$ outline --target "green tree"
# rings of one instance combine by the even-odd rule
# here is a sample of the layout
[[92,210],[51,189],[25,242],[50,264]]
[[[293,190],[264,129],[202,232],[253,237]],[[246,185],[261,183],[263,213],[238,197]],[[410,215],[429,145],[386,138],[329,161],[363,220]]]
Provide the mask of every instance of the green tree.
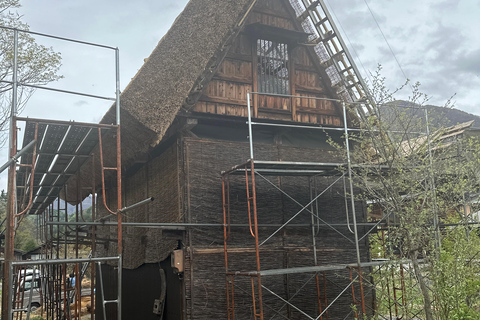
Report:
[[[355,147],[351,154],[352,163],[365,165],[353,172],[354,183],[361,191],[359,197],[382,210],[385,219],[390,225],[385,234],[385,257],[395,260],[410,259],[414,282],[406,293],[411,304],[409,311],[420,308],[425,320],[452,319],[453,315],[476,314],[475,308],[480,290],[472,264],[480,251],[479,236],[465,225],[457,225],[469,218],[465,209],[471,207],[472,195],[479,195],[478,179],[480,174],[480,144],[477,139],[468,137],[464,134],[453,135],[440,123],[435,126],[430,123],[426,129],[423,105],[428,101],[428,97],[419,91],[419,84],[414,85],[408,104],[418,112],[407,112],[394,98],[394,94],[385,89],[385,80],[378,72],[372,84],[373,99],[379,111],[361,123],[362,131],[352,137],[355,142]],[[440,229],[440,222],[455,221],[454,231],[447,228]],[[391,296],[378,294],[377,298],[389,300],[382,305],[391,305]],[[390,272],[382,274],[391,276],[398,271],[398,266],[393,266]],[[377,276],[375,281],[380,282],[389,280]],[[377,252],[379,247],[378,241],[373,241]],[[454,284],[457,290],[445,290]],[[462,250],[458,250],[458,245],[462,245]]]
[[[22,84],[43,85],[61,78],[57,73],[61,65],[61,57],[60,53],[56,52],[51,48],[36,43],[34,38],[30,33],[19,32],[18,39],[18,61],[17,65],[18,75],[18,82]],[[13,66],[14,44],[14,32],[10,29],[2,29],[0,31],[0,132],[4,133],[8,128],[8,121],[10,113]],[[21,21],[21,17],[17,12],[12,11],[21,6],[19,0],[0,0],[0,26],[25,30],[29,30],[29,25]],[[25,104],[34,92],[34,88],[23,86],[19,86],[18,91],[18,111],[20,112]],[[5,133],[3,137],[0,141],[5,142]]]

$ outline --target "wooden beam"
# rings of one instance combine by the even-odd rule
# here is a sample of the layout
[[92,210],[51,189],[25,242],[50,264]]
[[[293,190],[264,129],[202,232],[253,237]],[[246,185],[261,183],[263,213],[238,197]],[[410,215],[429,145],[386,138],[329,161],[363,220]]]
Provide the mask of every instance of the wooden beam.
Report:
[[260,112],[274,113],[279,114],[286,114],[290,115],[291,113],[291,111],[290,110],[280,109],[271,108],[259,107],[258,110]]
[[213,78],[213,80],[216,80],[225,81],[237,83],[244,84],[252,85],[252,78],[247,78],[229,75],[230,74],[221,73],[217,73]]
[[227,104],[241,106],[247,106],[247,101],[245,100],[234,99],[230,98],[222,97],[217,97],[205,95],[202,95],[199,99],[199,101],[214,103]]
[[296,84],[295,87],[296,87],[296,91],[314,93],[321,94],[325,94],[325,92],[324,88],[320,87],[313,87],[305,86],[298,84]]
[[288,13],[279,11],[277,10],[268,9],[257,6],[257,7],[254,8],[253,12],[264,14],[271,16],[282,18],[289,20],[291,19],[290,15]]
[[297,112],[307,113],[321,115],[333,115],[337,116],[335,110],[318,109],[305,107],[297,106]]
[[251,55],[247,55],[238,53],[229,52],[226,56],[226,58],[232,60],[236,60],[248,62],[252,62],[252,58]]
[[[315,66],[310,66],[299,64],[295,64],[295,70],[307,72],[318,74],[319,74]],[[320,78],[320,75],[319,76]]]

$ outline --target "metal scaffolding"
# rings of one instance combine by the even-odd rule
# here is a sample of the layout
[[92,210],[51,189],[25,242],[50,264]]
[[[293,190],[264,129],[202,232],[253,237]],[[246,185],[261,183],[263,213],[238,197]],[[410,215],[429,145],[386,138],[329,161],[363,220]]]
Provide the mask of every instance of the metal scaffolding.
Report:
[[[12,97],[10,116],[9,161],[2,167],[2,171],[8,167],[8,199],[5,238],[5,256],[3,268],[2,319],[20,319],[24,311],[29,319],[31,310],[42,306],[41,312],[51,319],[80,319],[81,300],[87,293],[85,289],[81,290],[81,281],[90,266],[92,287],[87,291],[91,302],[90,312],[93,320],[95,305],[94,301],[96,264],[109,261],[116,262],[118,268],[117,281],[117,298],[109,300],[105,300],[102,288],[102,278],[100,269],[99,280],[103,314],[106,320],[106,304],[112,303],[116,304],[116,319],[121,319],[122,239],[121,157],[120,114],[119,53],[118,48],[13,28],[0,27],[13,33],[13,76],[11,81],[3,81],[11,85]],[[18,82],[17,76],[18,70],[17,62],[20,32],[114,51],[115,55],[115,71],[116,93],[115,97],[98,96],[83,92],[70,91]],[[18,117],[17,104],[17,91],[21,86],[105,100],[114,102],[116,109],[116,123],[111,125]],[[82,199],[87,194],[92,194],[92,217],[95,221],[97,184],[102,186],[101,190],[106,210],[117,217],[118,239],[117,238],[118,255],[111,257],[97,257],[95,244],[102,239],[97,239],[95,233],[96,227],[91,225],[86,234],[68,220],[67,203],[75,203],[75,223],[83,219]],[[39,258],[26,261],[15,261],[14,254],[15,230],[27,215],[36,215],[38,235],[42,242],[42,251]],[[109,171],[118,178],[115,196],[118,210],[109,209],[105,201],[105,171]],[[107,137],[115,139],[116,165],[108,167],[104,164],[104,152],[101,141]],[[92,169],[92,177],[86,180],[86,185],[81,185],[80,167],[90,161]],[[76,195],[74,199],[67,199],[69,195],[67,183],[76,174]],[[91,252],[87,258],[79,257],[79,244],[87,244],[91,246]],[[19,122],[24,126],[23,143],[18,136]],[[68,270],[76,280],[74,287],[68,280]],[[96,167],[101,173],[101,181],[95,181]],[[74,250],[75,258],[69,258],[68,250]],[[65,222],[63,229],[51,224]],[[39,301],[31,301],[34,296],[39,294]],[[99,163],[95,161],[96,156],[100,158]],[[115,315],[109,315],[108,319],[113,319]]]
[[[348,127],[346,102],[338,100],[334,101],[343,106],[343,128],[278,124],[298,129],[323,130],[343,130],[346,156],[345,163],[325,163],[257,160],[254,153],[254,139],[253,126],[276,126],[273,122],[265,123],[252,121],[250,101],[253,97],[264,93],[247,93],[250,160],[222,172],[223,223],[226,278],[227,312],[229,320],[235,319],[236,311],[239,307],[235,305],[235,292],[239,290],[250,293],[254,319],[261,320],[265,318],[265,308],[272,310],[264,301],[265,293],[275,297],[301,314],[303,319],[328,319],[328,311],[342,296],[352,300],[352,307],[350,312],[356,319],[376,312],[374,305],[369,306],[366,302],[366,296],[373,297],[378,289],[370,278],[375,275],[382,274],[390,277],[379,294],[385,294],[389,302],[390,319],[401,314],[411,301],[406,301],[405,286],[405,273],[409,272],[409,261],[398,261],[394,262],[384,259],[373,261],[361,259],[360,241],[364,240],[373,231],[378,232],[377,227],[387,226],[387,222],[383,221],[385,217],[374,223],[363,221],[357,221],[355,193],[353,184],[352,173],[366,165],[351,163],[349,134],[360,129]],[[261,266],[262,247],[284,228],[295,223],[295,219],[302,214],[311,215],[311,224],[303,228],[311,227],[313,265],[264,270]],[[231,265],[240,249],[232,250],[228,247],[231,236],[231,190],[230,177],[235,175],[244,177],[247,200],[248,229],[250,234],[254,239],[255,270],[241,271],[233,269]],[[257,179],[261,179],[291,201],[298,205],[298,210],[283,224],[265,234],[260,234],[258,220]],[[315,288],[316,296],[311,298],[316,306],[316,312],[309,314],[263,284],[262,279],[269,276],[308,273],[313,275],[301,288],[306,287],[311,280],[315,279],[314,283],[309,284]],[[339,261],[326,265],[318,264],[316,232],[320,225],[333,230],[337,235],[346,239],[355,247],[355,261]],[[318,199],[327,191],[343,180],[344,186],[346,224],[332,224],[320,217],[318,213]],[[266,176],[288,176],[305,177],[309,179],[310,199],[309,203],[302,203],[268,180]],[[335,282],[327,279],[325,271],[349,270],[349,284],[341,286],[339,293],[334,296],[327,296],[327,287]],[[318,177],[333,177],[333,182],[320,191],[313,187]],[[240,288],[238,277],[250,279],[250,289]],[[285,95],[284,97],[294,99],[322,99],[306,97]],[[353,241],[345,231],[345,226],[353,235]],[[388,168],[378,165],[379,169],[387,172]],[[363,226],[363,233],[359,232],[358,226]],[[284,317],[280,313],[276,311],[277,316]]]

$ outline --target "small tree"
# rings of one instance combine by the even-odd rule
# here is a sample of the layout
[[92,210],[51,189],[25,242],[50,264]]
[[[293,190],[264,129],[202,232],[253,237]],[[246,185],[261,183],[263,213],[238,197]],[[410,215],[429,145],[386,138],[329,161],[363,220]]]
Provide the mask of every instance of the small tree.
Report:
[[[19,32],[18,39],[18,56],[17,61],[18,82],[24,84],[39,85],[43,85],[61,78],[57,73],[61,65],[61,55],[52,49],[36,43],[34,38],[29,33]],[[5,132],[8,128],[8,120],[10,115],[12,79],[13,69],[14,41],[14,32],[10,29],[2,29],[0,31],[0,134],[0,143],[5,143]],[[11,10],[20,7],[20,0],[0,0],[0,26],[25,30],[29,30],[29,25],[21,21],[21,16],[17,13]],[[18,89],[18,110],[19,113],[33,93],[35,88],[20,86]]]
[[[472,310],[474,294],[470,291],[478,289],[475,275],[469,267],[480,249],[477,235],[468,230],[460,232],[463,236],[463,250],[458,251],[453,244],[458,244],[458,230],[440,229],[440,221],[448,221],[462,222],[466,217],[464,208],[468,207],[467,199],[472,195],[478,193],[478,178],[480,171],[480,143],[466,137],[455,140],[456,136],[449,136],[450,140],[443,138],[447,136],[442,122],[436,126],[427,120],[429,114],[425,115],[423,106],[428,100],[427,96],[419,91],[419,83],[415,84],[408,102],[396,101],[393,96],[385,87],[385,79],[377,72],[372,83],[373,97],[378,113],[361,122],[362,131],[352,138],[357,143],[351,154],[352,163],[365,165],[354,171],[353,181],[362,191],[359,197],[382,209],[385,221],[391,225],[386,234],[386,256],[392,259],[410,259],[418,287],[410,288],[409,297],[417,295],[416,301],[421,301],[425,320],[448,319],[454,314]],[[459,290],[453,295],[445,294],[445,286],[457,282]],[[471,304],[461,304],[459,300],[468,296]],[[457,263],[455,268],[452,267],[451,261]],[[461,270],[463,278],[457,279]],[[442,241],[446,242],[442,247]]]

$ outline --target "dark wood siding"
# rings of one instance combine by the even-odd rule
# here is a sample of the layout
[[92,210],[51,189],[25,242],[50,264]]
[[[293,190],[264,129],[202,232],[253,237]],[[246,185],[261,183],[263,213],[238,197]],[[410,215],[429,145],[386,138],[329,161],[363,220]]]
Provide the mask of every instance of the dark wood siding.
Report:
[[[159,156],[146,163],[134,174],[123,179],[123,203],[127,206],[138,202],[150,197],[155,197],[154,201],[146,205],[135,208],[123,215],[123,222],[181,222],[177,144],[175,143]],[[163,239],[161,230],[124,226],[123,230],[124,246],[124,268],[133,269],[145,263],[162,261],[167,258],[171,251],[177,247],[177,241]],[[105,238],[116,239],[117,229],[113,227],[99,227],[97,234],[99,238]],[[112,241],[103,246],[99,246],[98,251],[105,256],[116,256],[116,241]],[[108,188],[107,199],[113,199],[114,186]],[[99,206],[99,217],[105,216],[107,213],[103,206]],[[99,197],[99,204],[103,200]],[[107,202],[114,209],[114,205]]]
[[[185,278],[188,319],[226,319],[225,270],[223,248],[223,228],[196,228],[189,233],[189,239],[186,243],[186,263]],[[220,172],[244,161],[248,154],[248,144],[219,141],[185,138],[183,148],[188,150],[184,165],[188,167],[189,203],[191,210],[191,221],[195,223],[222,223],[221,177]],[[261,248],[261,265],[263,270],[314,265],[311,227],[286,227]],[[286,299],[296,294],[292,302],[306,312],[316,313],[316,284],[312,274],[294,274],[287,276],[262,277],[262,284]],[[257,178],[258,219],[260,224],[283,223],[301,208],[291,201],[263,179]],[[322,226],[316,236],[318,261],[324,265],[355,262],[355,246],[330,228]],[[229,265],[231,271],[254,271],[255,267],[254,239],[246,228],[232,228],[229,244]],[[263,159],[291,161],[295,160],[324,162],[333,161],[332,155],[319,149],[289,147],[280,145],[257,144],[255,148],[257,157]],[[342,185],[338,183],[319,199],[319,216],[330,223],[346,223]],[[246,193],[244,179],[240,177],[232,177],[230,181],[231,201],[231,223],[248,224]],[[300,203],[309,203],[309,183],[307,177],[268,177],[269,182],[282,188]],[[236,319],[250,319],[251,303],[249,278],[236,277]],[[283,307],[281,300],[264,291],[265,319],[273,316],[277,309],[283,316],[298,320],[301,316],[297,311]],[[331,302],[349,282],[348,270],[333,272],[328,272],[327,297]],[[330,319],[343,319],[351,310],[351,296],[345,295],[330,308]],[[338,176],[317,179],[318,192],[332,183]],[[304,213],[294,220],[296,224],[311,224],[311,215]],[[362,261],[368,260],[368,244],[365,239],[360,245]],[[364,220],[365,212],[362,203],[356,203],[358,221]],[[276,229],[264,227],[258,233],[264,239]],[[340,230],[348,235],[345,227]],[[295,294],[306,283],[305,287]]]

